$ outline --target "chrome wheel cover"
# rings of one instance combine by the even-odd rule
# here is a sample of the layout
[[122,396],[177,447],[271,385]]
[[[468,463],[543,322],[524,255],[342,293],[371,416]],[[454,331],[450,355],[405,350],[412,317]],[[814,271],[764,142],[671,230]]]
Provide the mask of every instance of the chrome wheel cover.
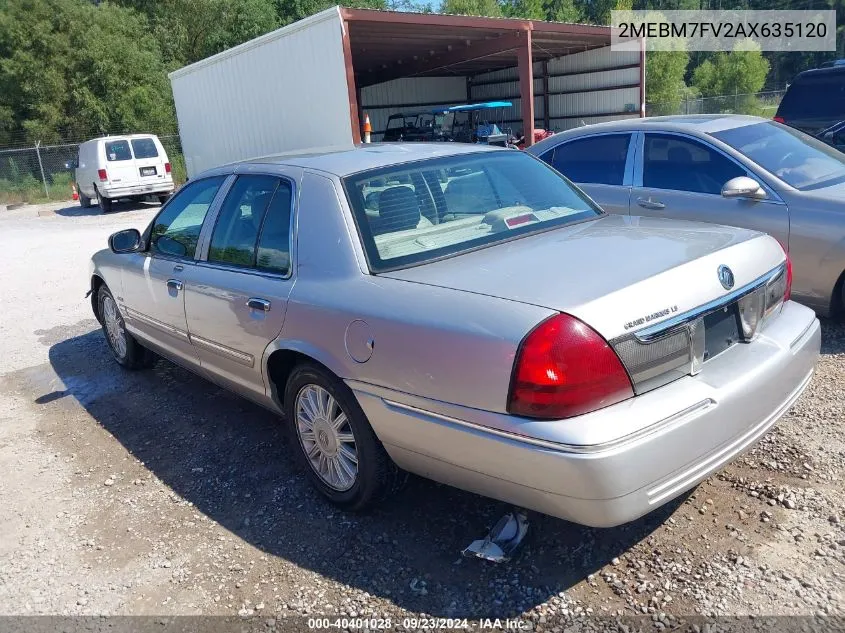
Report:
[[115,302],[111,296],[105,295],[103,302],[103,318],[106,329],[107,336],[112,348],[121,359],[125,357],[127,349],[126,335],[122,318],[118,310]]
[[314,384],[307,384],[299,390],[295,403],[296,430],[301,445],[312,469],[328,487],[338,491],[345,491],[350,489],[356,481],[358,469],[358,458],[356,444],[352,429],[346,415],[332,395],[326,389]]

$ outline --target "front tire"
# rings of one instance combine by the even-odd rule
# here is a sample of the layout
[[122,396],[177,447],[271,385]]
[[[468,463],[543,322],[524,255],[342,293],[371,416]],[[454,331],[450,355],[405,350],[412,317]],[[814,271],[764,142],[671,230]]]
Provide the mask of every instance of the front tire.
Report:
[[312,483],[322,495],[341,508],[354,511],[362,510],[382,500],[397,490],[405,479],[404,475],[390,459],[371,427],[363,411],[350,390],[341,380],[320,366],[309,362],[294,367],[287,382],[284,401],[290,442]]
[[101,285],[98,294],[98,312],[106,341],[115,359],[121,366],[132,370],[145,368],[150,366],[154,360],[153,354],[138,343],[136,339],[126,331],[122,315],[112,294],[106,285]]

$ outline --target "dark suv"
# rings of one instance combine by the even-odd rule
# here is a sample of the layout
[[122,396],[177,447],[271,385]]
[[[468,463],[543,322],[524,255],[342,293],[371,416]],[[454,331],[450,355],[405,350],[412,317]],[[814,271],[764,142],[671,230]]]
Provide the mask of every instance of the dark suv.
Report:
[[828,129],[845,120],[845,65],[835,64],[829,67],[805,71],[797,75],[789,87],[779,106],[775,119],[835,145],[832,138],[824,138]]

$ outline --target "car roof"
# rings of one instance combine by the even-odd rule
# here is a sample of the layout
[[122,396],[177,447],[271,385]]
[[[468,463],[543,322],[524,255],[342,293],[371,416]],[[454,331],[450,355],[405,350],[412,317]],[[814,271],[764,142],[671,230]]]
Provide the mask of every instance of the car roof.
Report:
[[820,77],[828,75],[837,75],[845,72],[845,65],[840,64],[832,66],[806,70],[795,76],[791,85],[802,79]]
[[289,166],[318,170],[342,177],[363,171],[420,160],[466,154],[496,151],[515,151],[479,144],[445,143],[427,143],[423,142],[407,143],[375,143],[333,148],[318,149],[266,156],[234,163],[211,170],[205,173],[228,171],[232,172],[240,165],[266,165]]
[[156,134],[148,133],[141,133],[137,134],[109,135],[97,138],[91,140],[98,141],[122,140],[126,139],[130,140],[142,138],[157,138]]
[[604,133],[617,131],[621,132],[640,131],[666,131],[700,133],[707,134],[769,121],[769,119],[753,116],[725,114],[715,115],[680,115],[625,119],[588,125],[570,129],[547,138],[534,146],[538,151],[545,147],[553,147],[560,139],[590,134]]

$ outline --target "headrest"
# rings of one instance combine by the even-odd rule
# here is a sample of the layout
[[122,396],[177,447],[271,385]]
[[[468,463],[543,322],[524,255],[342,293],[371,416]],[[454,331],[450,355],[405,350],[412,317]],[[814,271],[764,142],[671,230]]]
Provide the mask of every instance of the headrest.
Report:
[[391,232],[411,229],[417,227],[421,218],[418,200],[415,193],[410,187],[396,186],[383,190],[380,196],[378,205],[381,228],[382,232]]

